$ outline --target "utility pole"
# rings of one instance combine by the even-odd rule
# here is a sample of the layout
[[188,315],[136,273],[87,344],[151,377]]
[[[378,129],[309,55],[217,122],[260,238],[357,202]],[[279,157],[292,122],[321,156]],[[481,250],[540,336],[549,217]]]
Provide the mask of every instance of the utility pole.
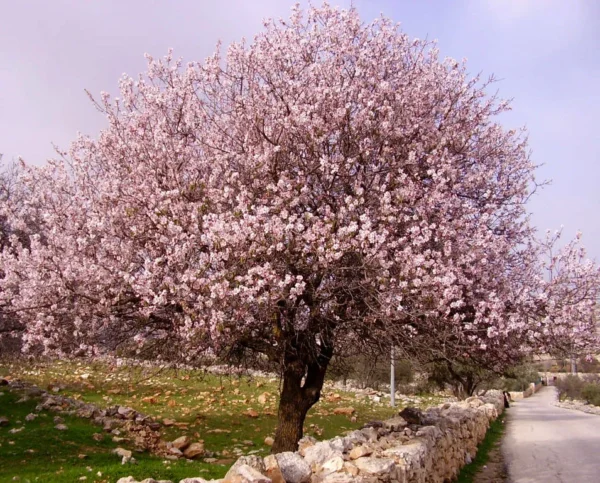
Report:
[[390,405],[395,408],[395,363],[394,352],[394,348],[392,345],[391,352],[391,356],[390,379]]

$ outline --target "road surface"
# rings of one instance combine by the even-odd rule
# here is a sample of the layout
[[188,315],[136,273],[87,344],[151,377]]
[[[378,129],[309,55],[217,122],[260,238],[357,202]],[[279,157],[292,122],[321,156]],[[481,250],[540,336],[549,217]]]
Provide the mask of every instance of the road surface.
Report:
[[588,414],[578,411],[559,408],[553,405],[557,398],[557,393],[555,387],[543,387],[538,393],[529,398],[516,401],[508,411],[507,433],[502,446],[503,453],[508,467],[509,479],[510,483],[600,483],[600,416]]

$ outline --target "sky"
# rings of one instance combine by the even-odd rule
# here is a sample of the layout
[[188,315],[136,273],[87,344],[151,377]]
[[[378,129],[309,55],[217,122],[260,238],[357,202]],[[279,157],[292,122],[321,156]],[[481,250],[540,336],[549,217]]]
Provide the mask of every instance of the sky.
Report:
[[[442,56],[467,59],[470,73],[494,74],[499,80],[496,86],[501,97],[513,99],[513,111],[499,119],[507,128],[527,127],[533,162],[540,165],[537,178],[553,182],[533,196],[529,206],[533,221],[541,232],[561,228],[568,239],[580,230],[589,255],[600,262],[600,137],[596,113],[600,112],[600,2],[589,0],[353,0],[363,20],[367,22],[382,14],[401,24],[403,30],[413,37],[437,39]],[[29,163],[40,165],[54,154],[53,144],[66,150],[79,131],[95,138],[105,123],[85,94],[84,88],[97,96],[102,90],[116,94],[118,78],[124,73],[135,76],[145,70],[144,52],[159,58],[173,47],[175,56],[188,60],[202,60],[212,53],[218,40],[225,46],[244,37],[249,40],[261,29],[265,17],[288,17],[294,0],[178,0],[28,1],[0,0],[0,151],[7,161],[21,156]],[[330,4],[349,7],[350,0],[330,0]]]

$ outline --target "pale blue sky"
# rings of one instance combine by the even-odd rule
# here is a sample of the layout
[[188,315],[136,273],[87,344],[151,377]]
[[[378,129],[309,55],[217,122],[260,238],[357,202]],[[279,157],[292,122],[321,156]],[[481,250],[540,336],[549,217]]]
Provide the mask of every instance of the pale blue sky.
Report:
[[[536,225],[542,230],[563,227],[567,237],[582,229],[589,254],[600,261],[600,191],[597,186],[600,173],[600,137],[596,120],[600,107],[600,4],[597,0],[472,0],[452,1],[354,0],[363,19],[369,21],[381,13],[399,22],[410,36],[438,39],[442,55],[467,59],[470,72],[493,73],[502,80],[497,86],[502,97],[514,99],[514,111],[501,119],[509,127],[528,126],[534,162],[546,164],[538,171],[539,179],[552,178],[554,182],[533,199],[530,206]],[[83,90],[115,92],[118,78],[125,72],[134,76],[145,69],[144,52],[162,57],[170,46],[185,60],[201,60],[211,53],[219,38],[225,45],[242,37],[251,38],[261,27],[262,18],[288,16],[293,0],[150,1],[134,0],[77,1],[57,0],[50,1],[0,0],[0,150],[7,160],[22,155],[28,162],[40,164],[53,155],[52,142],[65,149],[78,131],[95,136],[105,121],[89,102]],[[349,6],[349,0],[330,1],[335,5]]]

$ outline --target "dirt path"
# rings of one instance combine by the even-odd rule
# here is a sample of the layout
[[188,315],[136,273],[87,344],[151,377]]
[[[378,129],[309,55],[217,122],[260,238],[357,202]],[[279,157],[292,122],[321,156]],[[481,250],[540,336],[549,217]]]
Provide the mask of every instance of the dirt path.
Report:
[[501,447],[502,442],[500,440],[488,454],[489,455],[487,464],[482,468],[478,472],[473,479],[473,483],[503,483],[507,481],[507,476],[505,464]]

